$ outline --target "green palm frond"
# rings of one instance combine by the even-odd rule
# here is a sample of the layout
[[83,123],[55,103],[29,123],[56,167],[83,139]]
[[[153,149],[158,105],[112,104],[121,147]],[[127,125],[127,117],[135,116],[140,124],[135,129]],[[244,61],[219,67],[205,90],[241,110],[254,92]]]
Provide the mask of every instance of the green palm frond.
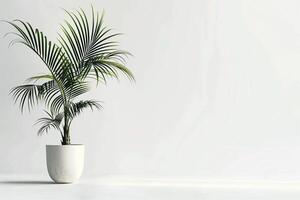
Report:
[[37,120],[36,124],[39,124],[41,126],[39,130],[38,129],[38,134],[41,135],[44,133],[48,133],[48,131],[52,128],[59,130],[62,135],[62,131],[60,127],[62,121],[64,116],[63,113],[60,113],[56,115],[53,115],[53,114],[46,111],[45,111],[48,116],[49,117],[44,117]]
[[61,47],[58,46],[54,43],[48,40],[46,36],[39,29],[35,28],[34,29],[30,23],[26,23],[21,20],[15,20],[12,22],[6,22],[8,23],[14,27],[17,31],[16,35],[18,36],[18,40],[15,40],[14,43],[21,43],[27,46],[39,56],[48,68],[54,77],[56,76],[54,75],[59,75],[59,71],[61,67],[67,63],[68,63],[67,57],[65,57]]
[[64,97],[62,95],[58,95],[54,97],[49,105],[49,108],[52,113],[57,113],[61,112],[61,109],[62,111],[64,105],[65,105]]
[[12,94],[15,104],[18,100],[19,102],[19,106],[22,113],[24,111],[24,107],[27,103],[28,110],[30,111],[33,107],[33,106],[37,104],[39,100],[39,85],[29,84],[25,85],[18,86],[13,88],[10,92]]
[[35,82],[41,80],[53,80],[53,76],[49,74],[43,74],[45,75],[40,75],[31,77],[26,80],[28,82]]
[[72,100],[77,97],[83,94],[88,92],[90,89],[90,88],[87,82],[77,82],[72,85],[72,87],[67,88],[66,95],[70,101],[71,100]]
[[[70,64],[61,47],[58,46],[54,43],[48,40],[46,36],[40,31],[36,28],[34,29],[31,24],[24,22],[20,20],[16,20],[13,22],[7,22],[11,25],[17,30],[16,35],[20,38],[15,42],[21,43],[28,47],[38,55],[47,67],[51,74],[50,76],[47,76],[47,78],[52,78],[60,92],[64,97],[65,89],[63,83],[66,77],[66,71],[70,74],[72,73],[70,68],[67,68]],[[53,97],[53,93],[56,93],[57,91],[50,90],[48,97],[50,96]],[[31,105],[32,99],[29,92],[28,97],[28,101]],[[21,108],[23,111],[24,100],[25,96],[21,101]],[[38,79],[42,77],[33,77],[29,80]],[[27,92],[23,93],[27,95]]]
[[[88,21],[87,16],[83,10],[72,12],[65,11],[70,18],[70,22],[66,21],[64,26],[62,28],[63,34],[60,34],[60,42],[76,69],[75,71],[84,79],[85,78],[92,74],[97,81],[102,80],[106,83],[106,76],[118,78],[117,70],[125,73],[129,79],[133,80],[133,74],[128,72],[130,70],[124,70],[125,59],[128,55],[132,55],[129,52],[118,49],[118,43],[112,39],[122,34],[118,33],[112,34],[110,29],[109,29],[103,25],[103,13],[101,16],[92,9],[92,18],[91,22]],[[94,60],[99,60],[96,64]]]
[[99,70],[106,71],[106,72],[108,75],[116,77],[114,78],[119,78],[119,74],[118,73],[119,71],[125,75],[126,75],[129,80],[134,80],[134,76],[130,70],[124,65],[121,63],[117,62],[113,60],[107,59],[95,59],[97,60],[93,61],[93,65],[94,65],[96,70],[101,71]]
[[84,101],[80,101],[76,103],[71,103],[68,108],[67,110],[68,116],[69,114],[70,119],[72,119],[77,116],[85,109],[89,108],[93,111],[94,108],[98,109],[98,110],[102,108],[102,107],[99,102],[99,101],[90,100],[86,100]]
[[19,102],[19,105],[22,112],[24,111],[24,107],[27,105],[29,111],[36,105],[41,101],[44,102],[47,107],[52,103],[53,98],[57,97],[60,93],[59,89],[56,84],[55,81],[51,80],[44,83],[40,85],[36,84],[31,84],[21,85],[13,88],[10,93],[11,93],[14,99],[14,103]]

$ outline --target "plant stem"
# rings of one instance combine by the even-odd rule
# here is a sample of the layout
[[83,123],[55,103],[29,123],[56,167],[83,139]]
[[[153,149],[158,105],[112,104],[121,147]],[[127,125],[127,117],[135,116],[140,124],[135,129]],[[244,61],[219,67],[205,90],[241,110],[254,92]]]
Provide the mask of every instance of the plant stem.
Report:
[[63,130],[64,132],[62,140],[62,145],[67,145],[71,144],[70,139],[69,129],[68,124],[68,119],[67,110],[65,106],[64,108],[64,125]]

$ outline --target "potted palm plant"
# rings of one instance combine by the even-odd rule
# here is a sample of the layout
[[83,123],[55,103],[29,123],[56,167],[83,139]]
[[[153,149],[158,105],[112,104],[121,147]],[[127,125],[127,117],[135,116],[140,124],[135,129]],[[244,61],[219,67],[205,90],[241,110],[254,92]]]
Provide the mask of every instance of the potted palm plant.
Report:
[[114,39],[120,33],[111,33],[111,30],[103,25],[103,14],[101,15],[92,8],[91,17],[88,17],[86,13],[81,9],[74,12],[65,11],[69,18],[61,27],[61,31],[57,44],[49,40],[38,28],[34,28],[31,24],[21,20],[7,21],[16,31],[12,32],[16,37],[10,44],[21,43],[33,51],[43,62],[49,72],[27,79],[30,83],[14,87],[11,91],[14,101],[19,103],[22,113],[26,106],[30,110],[34,106],[42,104],[43,105],[46,116],[38,119],[37,124],[41,125],[38,131],[39,135],[46,133],[51,129],[56,129],[60,135],[61,139],[61,145],[46,145],[47,168],[50,177],[57,183],[69,183],[73,182],[79,178],[82,172],[84,163],[84,145],[71,143],[70,127],[74,118],[86,109],[101,109],[100,102],[89,99],[80,99],[81,95],[87,93],[90,89],[90,84],[93,80],[97,83],[106,83],[108,78],[119,78],[119,74],[123,74],[131,80],[134,80],[133,74],[125,65],[126,59],[130,53],[119,49],[118,43]]

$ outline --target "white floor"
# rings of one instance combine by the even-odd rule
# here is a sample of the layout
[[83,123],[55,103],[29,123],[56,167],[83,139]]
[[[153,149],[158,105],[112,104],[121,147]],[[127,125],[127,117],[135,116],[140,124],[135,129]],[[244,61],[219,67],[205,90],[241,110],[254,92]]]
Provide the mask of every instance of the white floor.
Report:
[[98,178],[84,179],[75,184],[54,184],[46,178],[29,178],[29,176],[16,176],[0,176],[0,199],[3,200],[45,200],[49,199],[54,200],[60,199],[67,200],[78,200],[76,199],[89,200],[97,199],[106,200],[259,200],[300,200],[300,182],[261,182],[221,181],[201,181],[179,180],[137,179]]

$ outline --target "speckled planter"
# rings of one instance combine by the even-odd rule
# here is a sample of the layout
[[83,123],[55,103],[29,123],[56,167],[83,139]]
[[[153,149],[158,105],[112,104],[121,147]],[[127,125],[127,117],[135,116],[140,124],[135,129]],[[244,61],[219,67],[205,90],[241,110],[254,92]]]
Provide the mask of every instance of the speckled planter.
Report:
[[47,165],[48,173],[52,180],[57,183],[72,183],[79,179],[82,173],[84,165],[84,145],[78,144],[73,144],[71,145],[46,145],[46,151]]

